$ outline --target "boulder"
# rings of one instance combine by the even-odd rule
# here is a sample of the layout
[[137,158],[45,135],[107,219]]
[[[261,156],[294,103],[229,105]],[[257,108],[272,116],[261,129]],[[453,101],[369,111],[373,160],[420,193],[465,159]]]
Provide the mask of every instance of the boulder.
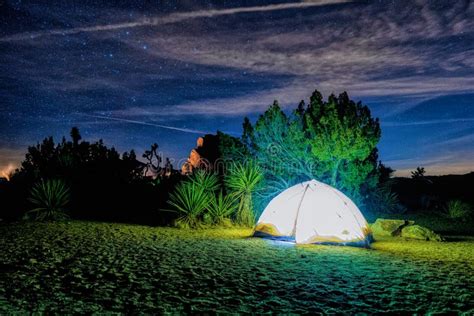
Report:
[[442,240],[441,236],[435,233],[429,229],[425,227],[423,227],[419,225],[410,225],[402,228],[401,233],[401,237],[413,239],[423,240],[430,241],[442,241]]
[[383,237],[393,237],[400,236],[402,228],[409,225],[413,225],[414,221],[401,220],[389,219],[380,219],[380,218],[375,221],[375,223],[371,225],[372,235],[373,233],[374,238]]
[[212,170],[215,166],[214,166],[217,159],[220,158],[219,148],[219,136],[217,135],[207,134],[202,137],[199,137],[196,142],[196,147],[192,149],[186,162],[182,165],[181,172],[182,174],[187,175],[192,174],[194,170],[201,168],[208,170]]

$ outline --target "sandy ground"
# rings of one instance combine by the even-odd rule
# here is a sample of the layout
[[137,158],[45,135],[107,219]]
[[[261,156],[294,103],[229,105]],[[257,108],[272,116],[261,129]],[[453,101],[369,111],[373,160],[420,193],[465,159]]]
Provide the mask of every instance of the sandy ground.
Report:
[[374,243],[372,249],[330,246],[300,246],[248,237],[251,231],[244,229],[218,229],[195,231],[118,224],[70,222],[43,224],[26,223],[0,226],[0,313],[20,311],[95,312],[115,311],[131,312],[241,312],[320,313],[440,312],[445,313],[474,313],[474,239],[465,238],[445,243],[388,240]]

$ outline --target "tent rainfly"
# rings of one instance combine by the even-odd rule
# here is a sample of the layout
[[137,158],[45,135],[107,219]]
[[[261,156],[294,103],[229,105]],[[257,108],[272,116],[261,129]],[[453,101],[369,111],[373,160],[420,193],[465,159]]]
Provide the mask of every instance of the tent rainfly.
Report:
[[299,244],[310,244],[314,243],[364,246],[368,246],[372,238],[369,226],[359,209],[347,196],[333,187],[315,180],[312,180],[298,184],[287,189],[272,199],[263,212],[258,221],[255,229],[254,236],[276,238],[286,240],[293,240]]

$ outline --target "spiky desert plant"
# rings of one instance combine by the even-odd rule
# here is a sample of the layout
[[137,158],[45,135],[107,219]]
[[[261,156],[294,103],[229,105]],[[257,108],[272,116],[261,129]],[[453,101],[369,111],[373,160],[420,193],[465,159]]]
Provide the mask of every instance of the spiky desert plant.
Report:
[[452,201],[448,201],[445,207],[445,212],[448,217],[452,219],[457,219],[466,220],[471,216],[472,210],[471,206],[467,203],[464,202],[460,200],[450,200]]
[[200,216],[202,215],[209,205],[211,195],[202,187],[200,187],[195,183],[190,181],[188,182],[184,182],[178,185],[174,191],[170,196],[169,205],[180,215],[176,221],[176,224],[183,227],[192,228],[200,227]]
[[50,179],[48,180],[42,180],[34,185],[30,192],[28,200],[37,207],[25,213],[25,219],[46,220],[57,220],[66,219],[67,217],[65,206],[70,202],[70,191],[64,181],[57,179]]
[[204,170],[196,170],[189,179],[192,182],[201,188],[208,192],[215,192],[219,187],[219,183],[218,178],[216,174],[212,172],[207,172]]
[[259,190],[259,185],[263,178],[263,173],[260,167],[256,163],[250,162],[244,163],[238,162],[231,165],[229,172],[225,179],[225,183],[228,189],[235,194],[239,201],[236,217],[238,223],[247,226],[253,226],[255,222],[255,218],[252,200],[252,195]]
[[374,198],[377,205],[383,213],[388,213],[386,214],[395,213],[398,211],[403,210],[403,206],[400,205],[398,194],[392,192],[391,188],[387,186],[380,187],[375,190]]
[[222,189],[217,195],[212,195],[208,209],[210,215],[214,224],[224,224],[228,220],[230,216],[234,214],[237,208],[237,196],[234,194],[223,195]]

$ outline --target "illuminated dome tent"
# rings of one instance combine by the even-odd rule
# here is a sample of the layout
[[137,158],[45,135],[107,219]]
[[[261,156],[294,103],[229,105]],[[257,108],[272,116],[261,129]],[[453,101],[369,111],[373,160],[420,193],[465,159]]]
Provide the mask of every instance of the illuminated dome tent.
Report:
[[367,222],[356,205],[343,193],[328,185],[315,180],[311,180],[291,187],[281,193],[270,202],[261,215],[256,226],[254,236],[263,237],[271,237],[295,240],[296,243],[304,244],[319,243],[366,246],[370,244],[371,236]]

